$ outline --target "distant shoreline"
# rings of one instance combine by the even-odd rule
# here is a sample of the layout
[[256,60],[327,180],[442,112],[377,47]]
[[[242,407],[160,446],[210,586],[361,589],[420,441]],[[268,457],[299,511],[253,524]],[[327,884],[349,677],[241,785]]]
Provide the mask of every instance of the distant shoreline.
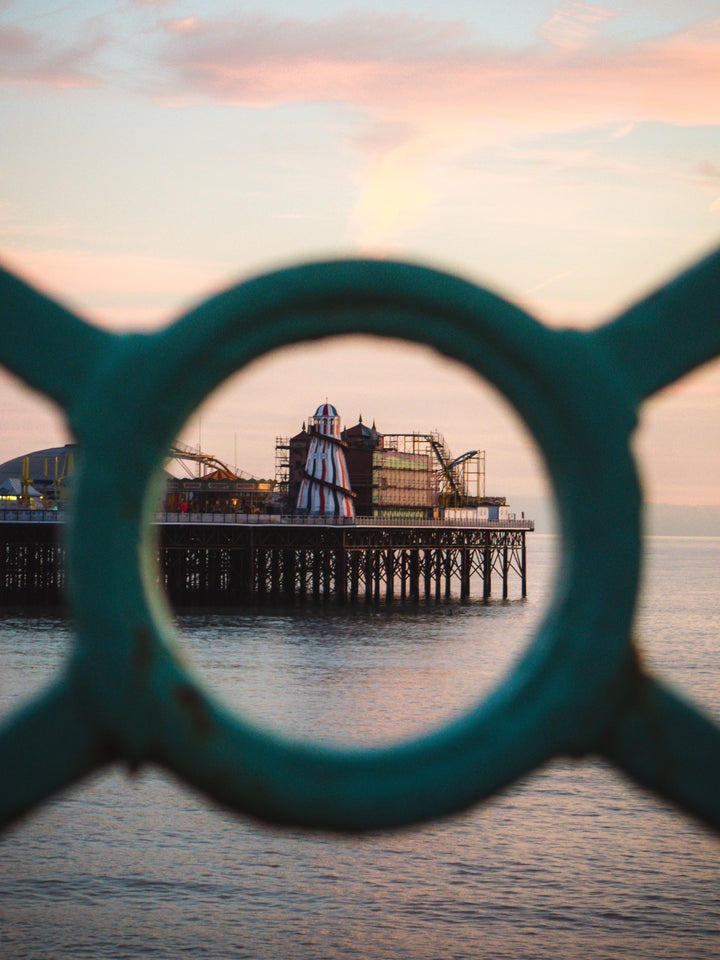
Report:
[[[680,505],[656,503],[644,503],[642,512],[643,534],[647,536],[707,537],[720,537],[720,505]],[[523,511],[526,517],[535,520],[535,529],[538,534],[558,533],[558,526],[553,502],[550,498],[513,496],[510,501],[512,509]]]

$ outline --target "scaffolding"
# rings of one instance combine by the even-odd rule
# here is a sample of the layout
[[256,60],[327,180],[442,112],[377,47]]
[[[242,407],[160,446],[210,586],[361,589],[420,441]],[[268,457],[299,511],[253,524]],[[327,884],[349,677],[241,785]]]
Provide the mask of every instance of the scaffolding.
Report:
[[290,438],[286,437],[276,437],[275,446],[275,490],[279,496],[287,498],[289,494],[290,468]]
[[376,449],[372,455],[372,490],[373,512],[375,516],[397,516],[421,518],[431,515],[438,502],[438,493],[434,475],[430,467],[429,455],[395,450]]
[[438,493],[438,502],[441,507],[475,507],[485,500],[485,450],[471,450],[458,457],[453,456],[442,434],[436,431],[428,433],[387,434],[383,436],[384,450],[392,449],[402,453],[423,455],[428,457],[428,462],[435,465],[432,469]]
[[[367,486],[372,488],[365,510],[375,515],[428,517],[433,515],[437,508],[475,508],[489,503],[504,502],[504,498],[487,498],[485,494],[485,450],[472,450],[454,458],[442,434],[436,431],[425,433],[379,434],[380,444],[372,452],[368,450]],[[293,511],[292,495],[295,473],[292,461],[294,444],[302,435],[295,438],[275,437],[275,489],[278,496],[286,501],[287,509]],[[363,485],[350,468],[351,481],[354,490],[357,479],[359,491]],[[401,463],[397,457],[408,458]]]

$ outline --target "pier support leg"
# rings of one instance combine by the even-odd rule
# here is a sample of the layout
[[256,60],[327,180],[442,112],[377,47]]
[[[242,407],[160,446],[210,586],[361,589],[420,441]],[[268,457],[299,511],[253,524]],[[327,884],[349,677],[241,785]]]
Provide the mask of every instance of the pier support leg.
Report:
[[327,548],[322,551],[322,571],[323,593],[323,598],[327,601],[330,597],[332,589],[331,553]]
[[419,550],[415,549],[410,554],[410,592],[412,600],[419,600]]
[[307,549],[301,549],[299,555],[297,590],[299,598],[305,598],[307,593]]
[[270,555],[270,591],[271,597],[276,599],[280,591],[280,552],[276,549],[272,549]]
[[283,550],[282,579],[282,591],[285,599],[291,601],[295,599],[296,557],[294,550]]
[[312,587],[313,597],[316,601],[320,597],[321,573],[321,557],[319,551],[315,550],[313,553],[312,576]]
[[483,598],[487,600],[492,596],[492,591],[493,548],[489,545],[485,545],[483,552]]
[[394,593],[394,552],[392,548],[388,548],[385,554],[386,595],[386,599],[389,601],[393,599]]
[[359,553],[357,550],[353,550],[350,554],[350,599],[354,601],[357,599],[359,588]]
[[460,560],[461,600],[465,600],[469,598],[470,592],[470,576],[469,571],[470,565],[469,560],[470,560],[467,548],[460,550]]
[[253,557],[251,550],[241,549],[233,549],[230,554],[230,563],[228,588],[230,596],[233,600],[246,600],[253,597],[254,588],[252,563]]
[[429,549],[424,550],[423,563],[424,585],[424,593],[425,599],[429,599],[432,591],[433,555],[432,551]]
[[347,599],[347,556],[344,546],[335,551],[335,593],[339,602],[344,603]]
[[265,599],[267,590],[267,551],[263,548],[257,548],[256,553],[257,587],[257,596],[260,603]]

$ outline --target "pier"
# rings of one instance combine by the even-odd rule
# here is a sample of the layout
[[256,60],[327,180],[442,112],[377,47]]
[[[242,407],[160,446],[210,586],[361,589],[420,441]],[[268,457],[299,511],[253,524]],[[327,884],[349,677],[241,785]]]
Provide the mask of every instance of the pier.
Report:
[[[502,519],[477,522],[445,522],[431,519],[411,521],[382,518],[338,518],[242,514],[199,514],[157,513],[159,579],[173,604],[218,606],[298,602],[308,598],[346,602],[392,600],[493,598],[527,595],[526,533],[534,529],[533,520]],[[59,603],[64,587],[63,515],[61,511],[12,511],[0,511],[0,603]]]

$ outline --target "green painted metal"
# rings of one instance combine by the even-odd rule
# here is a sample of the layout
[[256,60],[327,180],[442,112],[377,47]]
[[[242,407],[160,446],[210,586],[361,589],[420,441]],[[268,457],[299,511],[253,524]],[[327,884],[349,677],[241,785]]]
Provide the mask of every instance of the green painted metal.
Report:
[[[631,634],[640,560],[640,492],[629,444],[639,406],[647,396],[720,352],[720,250],[605,326],[589,332],[550,329],[494,294],[451,276],[407,263],[354,260],[303,265],[257,278],[229,289],[156,333],[114,335],[88,325],[8,273],[0,273],[0,362],[61,405],[82,450],[67,536],[70,597],[78,638],[61,679],[7,721],[0,735],[1,818],[8,823],[66,785],[112,761],[162,764],[225,805],[265,821],[344,831],[394,827],[452,813],[482,800],[555,756],[603,755],[634,779],[716,828],[720,827],[720,729],[643,667]],[[385,747],[337,748],[285,740],[232,715],[189,674],[176,652],[172,619],[155,584],[150,516],[165,451],[200,400],[247,362],[283,345],[350,333],[374,334],[425,343],[487,377],[520,412],[543,452],[557,494],[567,570],[528,651],[488,697],[452,723],[417,739]],[[613,524],[606,522],[606,504],[613,503]]]

